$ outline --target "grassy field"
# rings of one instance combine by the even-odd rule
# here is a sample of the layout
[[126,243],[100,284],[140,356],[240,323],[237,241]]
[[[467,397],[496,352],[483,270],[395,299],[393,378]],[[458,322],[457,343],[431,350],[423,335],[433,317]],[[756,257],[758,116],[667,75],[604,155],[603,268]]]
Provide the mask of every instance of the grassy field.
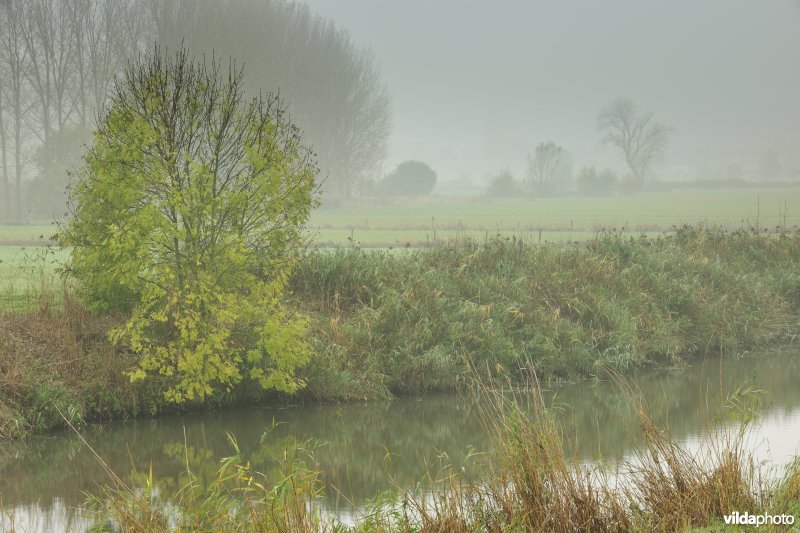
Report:
[[28,225],[0,225],[0,246],[18,245],[37,245],[47,242],[56,232],[55,226],[40,222]]
[[55,247],[33,246],[7,246],[0,246],[0,309],[15,309],[22,310],[27,309],[34,305],[42,287],[51,287],[59,284],[59,278],[56,271],[59,266],[65,262],[68,257],[68,252]]
[[[313,244],[317,246],[415,247],[467,237],[477,240],[486,240],[495,236],[516,237],[528,243],[584,241],[604,230],[623,230],[630,233],[654,235],[684,224],[702,223],[724,226],[731,229],[756,227],[771,229],[800,225],[800,187],[712,190],[683,190],[640,193],[636,195],[583,198],[571,197],[488,201],[484,202],[434,197],[403,205],[379,205],[373,200],[356,200],[356,205],[341,209],[318,209],[313,213],[308,226]],[[51,224],[41,221],[30,225],[0,226],[0,291],[7,291],[9,283],[22,275],[20,268],[30,264],[31,248],[49,243],[57,228]],[[62,261],[68,255],[61,251],[53,257]]]
[[[674,226],[703,223],[734,228],[791,226],[800,225],[800,187],[767,187],[760,189],[752,188],[707,190],[691,189],[657,192],[645,192],[630,196],[529,198],[516,200],[482,201],[436,197],[426,198],[412,204],[398,200],[395,205],[380,203],[373,199],[356,200],[353,206],[339,209],[317,209],[312,215],[308,227],[316,244],[329,245],[347,245],[352,241],[365,247],[419,245],[428,242],[466,236],[479,239],[500,234],[538,241],[540,229],[542,241],[584,240],[602,229],[624,229],[635,232],[652,232],[669,231]],[[0,245],[40,244],[55,233],[55,227],[44,221],[33,225],[17,226],[0,226]]]
[[543,230],[565,230],[594,232],[604,228],[626,228],[632,230],[665,230],[674,225],[705,223],[738,228],[758,225],[762,227],[791,226],[800,224],[800,188],[781,188],[712,190],[680,190],[665,192],[640,193],[636,195],[583,198],[561,197],[483,202],[451,201],[432,198],[415,205],[377,205],[366,201],[364,206],[333,210],[319,209],[312,216],[310,227],[320,231],[323,237],[331,230],[353,230],[358,235],[380,230],[402,233],[412,230],[430,233],[444,230],[505,231],[528,232]]

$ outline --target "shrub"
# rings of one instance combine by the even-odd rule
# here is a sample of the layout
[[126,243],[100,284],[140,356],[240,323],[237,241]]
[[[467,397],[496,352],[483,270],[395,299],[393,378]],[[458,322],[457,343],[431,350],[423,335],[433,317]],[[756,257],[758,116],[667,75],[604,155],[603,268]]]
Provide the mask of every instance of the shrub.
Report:
[[437,178],[437,174],[430,166],[423,162],[413,160],[409,160],[399,164],[396,169],[384,178],[378,185],[378,192],[383,195],[390,196],[422,196],[429,195],[432,191],[436,183]]

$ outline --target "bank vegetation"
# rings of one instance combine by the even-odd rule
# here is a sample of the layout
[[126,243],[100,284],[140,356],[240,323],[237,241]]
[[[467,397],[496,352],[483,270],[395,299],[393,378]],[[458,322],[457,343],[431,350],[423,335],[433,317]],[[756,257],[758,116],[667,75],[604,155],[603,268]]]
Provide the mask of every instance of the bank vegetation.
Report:
[[[230,391],[222,390],[206,400],[204,408],[246,403],[298,401],[351,401],[465,388],[477,374],[483,378],[524,379],[522,370],[532,364],[541,380],[577,380],[604,375],[608,368],[626,375],[648,367],[683,367],[705,356],[733,356],[796,340],[800,313],[800,232],[763,233],[686,227],[656,238],[602,234],[584,243],[531,245],[514,239],[459,241],[425,249],[368,251],[352,248],[309,252],[296,267],[289,282],[289,305],[310,318],[307,339],[314,355],[297,376],[305,386],[297,396],[266,390],[245,379]],[[80,305],[67,282],[60,286],[46,283],[27,311],[0,311],[0,439],[19,437],[64,425],[63,414],[72,422],[149,415],[173,408],[163,395],[173,384],[167,375],[131,383],[125,372],[136,366],[138,356],[109,341],[108,332],[126,321],[124,314],[93,314]],[[190,402],[181,409],[199,408]]]

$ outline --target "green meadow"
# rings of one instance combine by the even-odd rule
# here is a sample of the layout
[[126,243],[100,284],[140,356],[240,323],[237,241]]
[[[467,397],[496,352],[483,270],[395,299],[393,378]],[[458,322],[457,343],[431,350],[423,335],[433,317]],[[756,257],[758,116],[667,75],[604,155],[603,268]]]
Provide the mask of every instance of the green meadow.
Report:
[[384,205],[368,202],[345,209],[319,209],[311,216],[310,227],[325,235],[329,230],[353,230],[358,234],[387,229],[400,236],[413,230],[431,233],[435,230],[513,231],[564,230],[593,231],[624,227],[631,230],[666,230],[675,225],[705,223],[739,228],[752,226],[769,227],[800,224],[800,187],[765,188],[732,189],[686,189],[670,191],[646,192],[626,196],[584,197],[567,196],[488,201],[484,200],[451,200],[431,198],[412,204]]
[[[584,241],[603,231],[653,235],[670,231],[684,224],[718,226],[730,229],[763,229],[790,228],[800,225],[800,187],[764,187],[732,189],[687,189],[602,197],[577,197],[567,196],[488,201],[479,199],[432,197],[419,200],[397,200],[386,203],[366,199],[356,200],[347,208],[319,208],[314,212],[308,225],[311,245],[319,247],[356,246],[367,248],[387,248],[418,247],[459,239],[487,240],[497,236],[512,237],[531,243]],[[39,221],[28,225],[0,225],[0,291],[8,293],[11,285],[16,293],[24,286],[25,272],[33,268],[34,259],[43,254],[36,249],[48,244],[57,231],[55,224]],[[45,268],[50,269],[69,256],[65,251],[50,252]]]
[[[459,238],[484,239],[498,235],[515,236],[529,242],[555,242],[585,240],[600,231],[621,231],[650,234],[673,230],[673,226],[705,224],[733,229],[792,227],[800,224],[800,187],[765,187],[732,189],[686,189],[602,197],[577,197],[567,196],[498,200],[433,197],[416,200],[394,200],[358,199],[346,208],[319,208],[313,213],[308,225],[312,243],[318,246],[355,245],[366,247],[412,247]],[[54,225],[41,221],[32,225],[10,226],[0,225],[0,246],[41,245],[57,232]],[[7,259],[12,252],[6,249],[0,257]]]

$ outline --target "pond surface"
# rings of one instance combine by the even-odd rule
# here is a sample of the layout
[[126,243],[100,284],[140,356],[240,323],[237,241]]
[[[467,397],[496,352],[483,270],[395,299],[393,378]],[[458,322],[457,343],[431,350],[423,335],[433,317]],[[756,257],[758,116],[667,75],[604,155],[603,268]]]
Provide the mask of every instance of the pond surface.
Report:
[[[242,453],[260,471],[270,471],[274,455],[301,442],[312,449],[327,488],[323,508],[348,517],[366,500],[396,483],[409,488],[446,464],[478,475],[475,464],[490,457],[493,446],[475,402],[457,395],[436,395],[357,405],[310,405],[281,408],[243,408],[209,413],[166,416],[155,419],[115,422],[83,428],[83,436],[115,473],[127,480],[142,480],[152,466],[153,477],[163,480],[176,479],[188,462],[193,471],[206,479],[213,477],[221,458],[234,454],[226,434],[236,435]],[[786,464],[800,449],[800,351],[791,350],[732,360],[709,359],[681,372],[653,372],[635,379],[656,422],[667,425],[675,438],[692,446],[714,421],[731,415],[719,407],[740,388],[764,391],[744,398],[760,400],[752,446],[757,457],[776,465]],[[102,466],[78,436],[67,431],[25,442],[5,445],[0,454],[0,529],[7,530],[12,523],[21,531],[82,530],[87,523],[80,510],[88,492],[98,493],[98,485],[109,480]],[[629,455],[639,440],[637,420],[626,396],[616,384],[606,381],[555,386],[542,383],[545,399],[564,425],[569,452],[577,460],[615,462]],[[730,402],[742,408],[746,401]]]

